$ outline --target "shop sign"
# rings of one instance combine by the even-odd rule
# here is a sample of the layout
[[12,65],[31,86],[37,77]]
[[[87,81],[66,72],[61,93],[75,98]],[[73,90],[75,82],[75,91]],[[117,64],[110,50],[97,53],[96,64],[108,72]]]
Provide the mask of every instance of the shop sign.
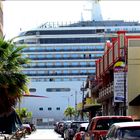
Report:
[[[127,96],[127,77],[126,79],[127,75],[127,72],[124,71],[124,65],[120,66],[116,65],[114,68],[114,102],[124,102],[124,99],[126,99],[126,95],[124,98],[124,93],[125,91]],[[125,87],[124,85],[124,81],[126,85]]]

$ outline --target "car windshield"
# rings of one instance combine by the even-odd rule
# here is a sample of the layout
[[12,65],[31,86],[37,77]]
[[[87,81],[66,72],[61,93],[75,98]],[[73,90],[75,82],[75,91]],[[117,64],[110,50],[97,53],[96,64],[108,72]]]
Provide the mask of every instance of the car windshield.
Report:
[[118,129],[117,134],[118,137],[121,138],[127,139],[131,139],[134,138],[132,139],[136,138],[134,139],[139,138],[140,140],[140,127],[128,127],[126,128],[122,128]]
[[112,118],[110,119],[104,119],[98,120],[97,124],[95,129],[98,130],[108,130],[113,123],[121,122],[125,122],[132,121],[132,120],[128,118],[129,119],[125,118],[126,119],[122,118]]

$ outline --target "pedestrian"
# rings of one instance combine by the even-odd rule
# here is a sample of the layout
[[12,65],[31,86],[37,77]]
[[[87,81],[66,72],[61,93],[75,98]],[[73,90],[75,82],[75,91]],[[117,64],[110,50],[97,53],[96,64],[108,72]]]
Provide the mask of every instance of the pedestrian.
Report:
[[22,123],[19,117],[14,108],[11,108],[11,111],[7,113],[1,114],[0,117],[0,131],[1,133],[10,134],[14,132],[16,132],[16,130],[22,126]]

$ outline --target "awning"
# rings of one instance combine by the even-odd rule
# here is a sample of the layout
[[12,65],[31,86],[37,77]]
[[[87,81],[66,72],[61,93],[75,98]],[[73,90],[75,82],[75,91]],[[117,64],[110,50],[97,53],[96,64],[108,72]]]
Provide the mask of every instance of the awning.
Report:
[[93,104],[89,105],[84,105],[84,109],[85,111],[96,110],[102,107],[102,105],[100,104]]
[[140,106],[140,94],[137,95],[139,96],[137,96],[131,101],[129,103],[130,106]]

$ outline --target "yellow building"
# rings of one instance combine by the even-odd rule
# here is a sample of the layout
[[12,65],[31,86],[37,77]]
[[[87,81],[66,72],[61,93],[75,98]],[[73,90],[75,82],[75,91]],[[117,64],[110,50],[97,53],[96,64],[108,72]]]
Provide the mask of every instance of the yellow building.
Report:
[[130,38],[129,36],[128,43],[128,94],[129,92],[128,97],[128,104],[129,102],[128,109],[128,115],[134,115],[136,117],[140,118],[140,36],[136,35]]

